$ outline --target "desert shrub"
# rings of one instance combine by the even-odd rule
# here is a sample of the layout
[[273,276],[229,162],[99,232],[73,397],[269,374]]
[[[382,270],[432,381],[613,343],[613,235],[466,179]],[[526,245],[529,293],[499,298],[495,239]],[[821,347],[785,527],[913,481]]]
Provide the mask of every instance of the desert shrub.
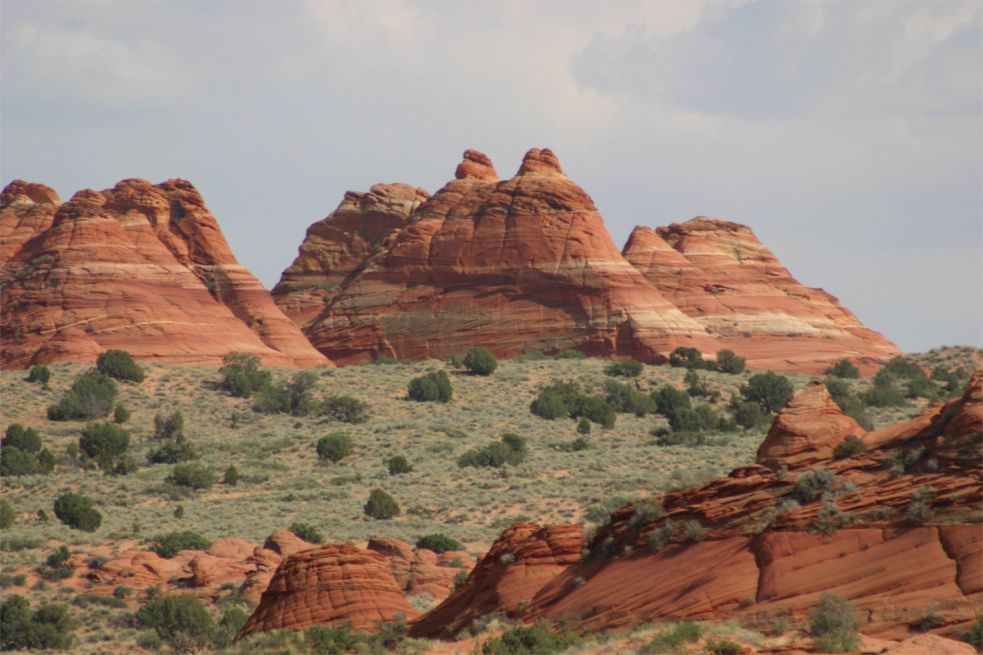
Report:
[[198,459],[199,455],[190,442],[182,435],[175,439],[171,440],[160,447],[149,452],[147,456],[148,462],[156,464],[163,463],[174,464],[191,461]]
[[295,522],[289,527],[289,531],[301,539],[312,544],[318,545],[324,542],[325,538],[323,534],[313,525],[301,522]]
[[95,509],[93,501],[88,497],[70,492],[66,492],[58,496],[54,502],[53,509],[56,516],[60,521],[72,528],[88,532],[94,532],[101,524],[102,516],[100,512]]
[[131,417],[131,412],[121,403],[116,403],[113,413],[113,419],[115,423],[122,424],[128,421]]
[[157,413],[154,419],[154,438],[159,440],[174,439],[184,436],[184,421],[183,414],[179,411],[174,411],[168,416]]
[[614,408],[601,396],[588,396],[583,398],[573,413],[574,418],[584,417],[596,424],[600,425],[605,428],[611,428],[615,425],[616,414]]
[[856,379],[860,377],[859,370],[847,359],[842,359],[837,362],[826,369],[825,374],[832,377],[850,379]]
[[509,433],[504,435],[499,441],[480,448],[468,450],[459,457],[458,462],[459,467],[488,467],[501,468],[507,464],[517,465],[523,461],[529,452],[525,439],[517,435]]
[[885,364],[882,369],[897,377],[908,379],[924,376],[922,368],[916,363],[904,356],[899,355],[894,357]]
[[689,396],[694,397],[710,396],[710,391],[705,378],[701,378],[695,369],[688,369],[684,377],[684,383],[687,387],[686,391]]
[[66,392],[58,403],[48,407],[47,415],[50,420],[60,421],[66,420],[100,418],[106,416],[113,408],[118,389],[114,380],[107,375],[95,369],[91,369],[76,377],[70,389]]
[[656,403],[656,411],[660,414],[670,419],[674,415],[682,409],[691,409],[691,404],[690,397],[683,391],[671,385],[664,385],[657,391],[652,392],[653,399]]
[[542,418],[549,420],[568,417],[569,411],[562,396],[553,390],[547,388],[541,390],[530,406],[531,413]]
[[741,645],[735,642],[726,639],[718,640],[709,639],[706,644],[706,650],[711,655],[740,655],[743,651]]
[[611,514],[622,507],[629,503],[629,499],[621,496],[613,496],[596,505],[587,508],[584,515],[585,520],[593,523],[604,524],[609,522]]
[[18,595],[9,595],[0,606],[0,650],[65,650],[71,647],[77,623],[64,605],[43,605],[32,613],[28,599]]
[[664,516],[665,512],[661,502],[651,499],[643,499],[636,502],[633,511],[632,515],[628,522],[628,528],[636,530],[641,529],[653,521]]
[[810,631],[820,652],[834,653],[854,651],[859,647],[860,642],[857,630],[860,624],[849,603],[842,597],[829,593],[824,593],[821,597],[818,606],[810,615]]
[[613,362],[603,369],[605,374],[614,377],[638,377],[641,373],[643,369],[643,364],[637,360],[631,359],[626,359]]
[[979,651],[983,652],[983,618],[976,621],[970,629],[961,636],[962,640],[967,642],[974,646]]
[[236,486],[240,478],[237,468],[234,465],[230,465],[225,471],[223,475],[223,483],[228,486]]
[[716,360],[717,368],[724,373],[733,374],[738,374],[744,372],[746,365],[746,360],[735,354],[732,350],[726,349],[721,349],[716,355]]
[[942,615],[935,613],[930,613],[921,616],[908,626],[913,630],[919,632],[927,632],[945,624],[945,619]]
[[30,428],[24,428],[20,423],[15,423],[8,427],[2,440],[0,440],[0,448],[6,448],[13,447],[27,453],[36,453],[40,451],[42,446],[41,437],[37,430]]
[[197,463],[182,463],[174,466],[170,475],[165,478],[165,481],[174,485],[186,487],[197,490],[210,488],[215,483],[215,476],[209,469],[202,465]]
[[591,432],[591,424],[589,420],[585,417],[580,417],[577,426],[577,432],[582,435],[589,435]]
[[702,541],[705,535],[705,529],[698,521],[689,521],[683,524],[683,535],[687,541],[694,542]]
[[223,365],[219,371],[222,376],[220,386],[229,392],[231,396],[247,398],[270,384],[272,377],[268,370],[261,368],[259,358],[252,354],[231,352],[223,358]]
[[71,551],[64,545],[53,551],[46,559],[44,564],[38,568],[38,572],[42,578],[49,581],[66,579],[74,574],[74,568],[68,562],[71,556]]
[[323,401],[320,408],[320,414],[331,418],[337,421],[350,424],[359,424],[367,421],[369,413],[369,405],[364,402],[348,396],[328,396]]
[[616,412],[631,413],[641,417],[656,410],[656,404],[650,395],[643,393],[629,384],[624,384],[610,379],[604,386],[606,394],[606,401]]
[[590,449],[592,447],[589,441],[582,436],[580,436],[570,442],[558,444],[556,447],[563,452],[577,452]]
[[97,370],[113,378],[123,380],[135,382],[142,382],[144,378],[144,370],[136,363],[128,352],[121,350],[110,350],[103,353],[98,357],[96,362]]
[[125,472],[120,466],[129,446],[130,437],[129,432],[118,425],[113,423],[95,423],[87,425],[83,430],[79,442],[79,450],[84,458],[93,461],[105,472]]
[[349,435],[342,433],[334,433],[317,440],[316,449],[319,459],[326,460],[337,463],[352,453],[354,449],[354,443],[352,439]]
[[389,458],[384,462],[387,467],[389,475],[398,475],[412,472],[413,468],[404,455],[396,455]]
[[16,519],[16,513],[13,507],[8,500],[4,498],[0,498],[0,529],[7,529],[13,526]]
[[932,507],[934,496],[931,487],[925,486],[921,486],[912,493],[910,502],[906,505],[905,512],[905,517],[909,522],[920,525],[930,521],[933,517],[934,513]]
[[716,362],[704,360],[699,350],[689,347],[677,347],[669,356],[669,365],[675,367],[681,367],[690,369],[713,370],[717,369]]
[[44,365],[33,365],[30,370],[27,379],[28,382],[33,383],[38,383],[47,388],[52,376],[50,369]]
[[176,652],[193,652],[204,649],[209,643],[215,628],[214,622],[201,600],[191,595],[167,595],[148,599],[134,615],[138,625],[154,630],[159,638],[170,645]]
[[756,402],[744,401],[737,401],[734,406],[734,420],[736,424],[746,429],[751,429],[767,422],[768,418],[762,409],[760,404]]
[[317,376],[313,371],[302,371],[293,375],[289,381],[266,385],[259,392],[253,407],[256,412],[271,414],[280,413],[296,416],[306,416],[314,409],[313,390],[316,386]]
[[496,370],[498,363],[493,354],[485,348],[480,347],[470,348],[463,360],[464,367],[472,374],[486,376],[490,375]]
[[768,372],[752,375],[747,384],[741,387],[741,393],[745,400],[759,403],[765,412],[776,412],[784,405],[792,394],[793,387],[786,377],[769,371]]
[[439,370],[412,379],[408,386],[408,397],[412,400],[420,402],[450,402],[453,392],[451,383],[446,371]]
[[575,633],[567,631],[556,633],[552,631],[547,623],[539,622],[531,626],[520,626],[509,628],[499,637],[485,642],[481,648],[482,655],[546,655],[563,651],[581,644],[581,638]]
[[353,633],[351,627],[345,623],[339,626],[315,625],[304,632],[305,639],[311,646],[311,652],[327,655],[345,655],[356,650],[363,642],[362,637]]
[[55,461],[53,456],[47,449],[43,449],[39,433],[33,429],[25,429],[21,424],[13,424],[7,428],[4,438],[0,443],[0,476],[13,476],[43,473],[50,473],[54,468]]
[[676,653],[681,651],[685,644],[698,642],[703,632],[703,628],[700,624],[688,621],[684,621],[677,624],[671,629],[659,632],[654,638],[642,646],[639,652],[643,655],[650,655],[666,653]]
[[824,502],[822,508],[817,512],[816,516],[810,526],[810,531],[828,537],[834,534],[848,522],[847,517],[841,513],[840,509],[833,501],[829,500]]
[[[235,639],[239,632],[245,625],[249,618],[249,614],[241,607],[237,606],[233,606],[226,609],[217,623],[212,636],[212,645],[220,649],[226,649],[234,643]],[[228,652],[224,650],[220,652]]]
[[925,398],[931,400],[937,400],[940,396],[940,390],[934,382],[922,374],[907,381],[906,394],[908,398]]
[[167,558],[171,558],[178,554],[181,550],[207,550],[211,545],[210,541],[195,531],[186,530],[184,531],[176,531],[156,536],[151,547],[153,551],[162,557]]
[[586,358],[586,356],[583,352],[576,350],[565,350],[567,351],[562,351],[555,356],[555,359],[562,360],[582,360]]
[[458,541],[441,533],[432,533],[419,538],[416,543],[416,547],[428,549],[436,553],[441,554],[448,551],[457,551],[462,550],[462,544]]
[[863,401],[867,406],[882,407],[895,407],[904,406],[906,402],[904,395],[897,387],[898,376],[890,371],[886,366],[874,376],[871,388],[861,396]]
[[364,514],[372,518],[382,520],[392,518],[400,515],[401,511],[397,502],[392,496],[383,490],[376,488],[371,491],[368,500],[363,508]]
[[801,475],[796,481],[790,496],[802,504],[808,504],[824,497],[830,498],[837,486],[836,473],[828,468],[817,468]]
[[854,435],[849,435],[834,448],[833,456],[836,460],[848,458],[855,456],[865,450],[865,444],[860,438]]
[[834,401],[839,407],[844,414],[854,419],[865,429],[869,430],[872,426],[871,422],[866,413],[864,403],[862,399],[854,394],[853,390],[849,384],[843,380],[832,378],[827,378],[825,384],[828,392]]

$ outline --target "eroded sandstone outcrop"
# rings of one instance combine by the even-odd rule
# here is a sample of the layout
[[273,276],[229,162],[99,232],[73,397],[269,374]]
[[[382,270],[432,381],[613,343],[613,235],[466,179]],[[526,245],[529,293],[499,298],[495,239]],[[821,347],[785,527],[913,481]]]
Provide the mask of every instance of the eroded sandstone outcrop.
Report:
[[3,349],[0,366],[14,368],[63,359],[87,360],[110,348],[123,348],[139,359],[178,363],[216,364],[230,351],[253,353],[267,363],[292,366],[331,365],[278,308],[258,280],[237,262],[201,196],[188,181],[172,180],[156,185],[130,178],[103,192],[83,190],[61,205],[51,189],[17,181],[4,190],[0,227],[4,254],[2,328]]

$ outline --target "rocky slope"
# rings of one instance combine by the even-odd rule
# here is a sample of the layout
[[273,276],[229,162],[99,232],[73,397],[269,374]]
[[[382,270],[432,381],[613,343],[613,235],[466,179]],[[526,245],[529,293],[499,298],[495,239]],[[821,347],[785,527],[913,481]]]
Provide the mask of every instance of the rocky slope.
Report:
[[[983,544],[980,451],[983,429],[983,372],[976,372],[964,397],[933,406],[912,420],[866,434],[836,411],[822,387],[810,386],[788,402],[759,451],[759,464],[743,467],[704,487],[676,492],[619,509],[593,538],[582,561],[573,562],[524,601],[519,619],[574,623],[584,630],[606,630],[668,619],[728,619],[754,623],[784,616],[801,621],[823,592],[846,596],[863,620],[862,633],[902,639],[918,619],[932,613],[943,617],[936,630],[945,633],[961,630],[977,618],[983,597]],[[469,615],[457,592],[417,621],[411,630],[419,636],[444,637],[462,624],[455,617]],[[851,457],[833,461],[828,455],[848,432],[861,438],[867,449]],[[497,569],[492,552],[477,564],[471,583],[484,571]],[[483,580],[482,588],[494,588],[503,576]]]
[[218,363],[228,351],[252,352],[270,364],[294,366],[330,365],[274,303],[259,281],[237,262],[199,193],[185,180],[171,180],[158,185],[132,178],[104,191],[81,190],[63,205],[49,188],[15,180],[3,190],[0,218],[3,261],[2,355],[0,365],[8,369],[64,359],[87,360],[110,348],[123,348],[138,358],[178,363]]
[[822,290],[805,287],[796,281],[747,226],[699,216],[684,223],[655,228],[635,227],[623,250],[624,257],[643,273],[667,298],[719,340],[719,348],[729,348],[746,358],[752,367],[818,373],[837,360],[849,358],[865,373],[874,372],[878,360],[901,354],[895,346],[881,335],[866,327],[834,297]]
[[369,194],[349,194],[335,213],[311,228],[297,258],[274,291],[278,304],[299,321],[313,344],[334,361],[349,363],[386,357],[416,359],[462,354],[472,346],[485,346],[501,357],[528,351],[556,352],[574,348],[596,355],[628,355],[654,362],[680,344],[713,350],[700,325],[673,306],[618,253],[590,197],[564,174],[552,151],[533,149],[527,153],[516,176],[501,181],[487,157],[474,151],[466,152],[453,180],[428,199],[424,192],[401,185],[376,185]]

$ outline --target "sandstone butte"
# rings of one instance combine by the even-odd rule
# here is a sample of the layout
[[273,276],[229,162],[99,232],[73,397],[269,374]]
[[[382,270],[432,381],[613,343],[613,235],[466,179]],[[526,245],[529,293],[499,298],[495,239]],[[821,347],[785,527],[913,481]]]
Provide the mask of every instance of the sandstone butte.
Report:
[[863,373],[872,373],[879,367],[878,360],[901,354],[896,346],[878,333],[866,327],[834,297],[821,289],[808,288],[796,281],[747,226],[705,217],[697,217],[686,222],[657,228],[635,227],[624,247],[623,255],[675,305],[718,339],[718,348],[728,348],[745,357],[752,368],[820,373],[832,363],[845,358],[854,362]]
[[311,346],[297,327],[277,307],[259,281],[237,262],[200,194],[189,182],[173,179],[157,185],[130,178],[105,191],[82,190],[64,204],[50,188],[15,180],[4,189],[0,201],[0,253],[2,257],[2,368],[17,368],[59,360],[92,360],[101,352],[113,348],[125,349],[138,359],[190,364],[217,364],[230,350],[255,354],[268,364],[305,367],[332,364]]
[[502,181],[486,155],[468,150],[453,179],[431,197],[421,190],[401,184],[375,184],[367,194],[349,193],[336,211],[310,228],[296,260],[285,272],[272,294],[283,310],[298,322],[315,347],[338,364],[386,358],[418,359],[462,354],[473,346],[484,346],[502,358],[530,351],[554,353],[574,348],[593,355],[630,356],[656,363],[678,345],[716,352],[715,343],[698,323],[671,304],[644,276],[624,259],[608,233],[589,195],[566,176],[552,151],[533,149],[526,154],[516,176]]
[[[964,397],[934,405],[909,421],[867,433],[838,413],[821,386],[810,386],[788,401],[759,451],[759,460],[701,488],[678,491],[618,509],[591,540],[583,558],[572,556],[576,541],[564,526],[542,528],[521,524],[510,527],[475,568],[464,587],[410,625],[411,635],[446,639],[464,627],[471,615],[499,611],[527,623],[543,619],[589,631],[616,629],[664,620],[736,620],[755,626],[783,616],[803,625],[822,593],[831,592],[847,598],[862,621],[861,632],[874,638],[907,639],[915,622],[931,613],[943,617],[933,633],[959,634],[978,618],[983,601],[983,541],[980,452],[983,435],[983,371],[976,372]],[[532,540],[547,541],[551,530],[560,530],[569,548],[535,547],[541,561],[558,573],[546,582],[547,571],[514,575],[502,551],[512,553],[519,564],[523,545]],[[789,502],[797,480],[824,467],[835,474],[827,496]],[[863,439],[867,449],[852,457],[833,461],[828,454],[849,433]],[[921,520],[908,519],[908,509],[918,489],[929,489],[928,511]],[[936,642],[923,639],[922,647],[907,640],[895,652],[915,652]]]

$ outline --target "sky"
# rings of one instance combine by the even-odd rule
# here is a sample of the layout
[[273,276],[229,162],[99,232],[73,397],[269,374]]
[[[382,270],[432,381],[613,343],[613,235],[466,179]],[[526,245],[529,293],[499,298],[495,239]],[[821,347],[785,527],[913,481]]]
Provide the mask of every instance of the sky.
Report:
[[466,147],[488,153],[502,177],[512,176],[529,147],[553,148],[568,175],[590,193],[619,246],[635,225],[661,226],[703,214],[747,224],[801,282],[831,291],[864,322],[911,352],[952,344],[983,345],[983,2],[399,2],[298,3],[290,2],[3,2],[0,9],[0,181],[26,179],[51,185],[66,199],[80,188],[109,188],[122,178],[190,179],[202,193],[240,261],[270,288],[294,258],[308,225],[331,213],[347,189],[364,190],[378,182],[408,182],[433,192],[449,180]]

